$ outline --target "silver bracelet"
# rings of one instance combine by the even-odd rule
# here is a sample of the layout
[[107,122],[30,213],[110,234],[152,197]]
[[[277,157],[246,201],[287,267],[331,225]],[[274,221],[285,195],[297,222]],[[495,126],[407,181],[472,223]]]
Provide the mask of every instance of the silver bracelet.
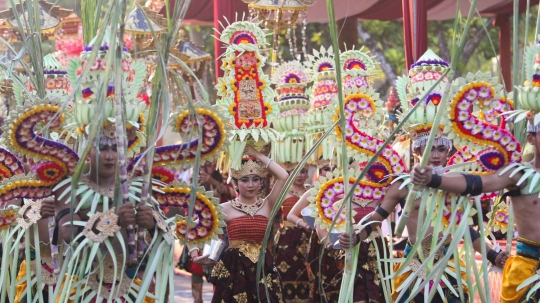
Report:
[[266,165],[266,169],[268,169],[269,165],[274,161],[273,159],[269,159],[269,160]]
[[193,247],[195,248],[190,249],[188,253],[191,255],[191,252],[195,250],[199,251],[201,250],[197,247]]
[[299,227],[298,223],[304,219],[301,218],[297,220],[295,226],[298,227]]

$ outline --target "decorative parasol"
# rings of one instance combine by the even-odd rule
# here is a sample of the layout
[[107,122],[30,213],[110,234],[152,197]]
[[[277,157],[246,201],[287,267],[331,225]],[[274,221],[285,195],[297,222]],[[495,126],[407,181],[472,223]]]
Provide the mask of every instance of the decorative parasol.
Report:
[[[43,0],[36,1],[39,5],[38,12],[40,22],[41,34],[52,34],[62,23],[62,18],[70,16],[74,11],[60,7]],[[13,8],[0,12],[0,19],[6,19],[9,25],[15,28],[19,28],[16,15],[18,13],[22,28],[29,28],[25,20],[29,19],[28,12],[24,3],[20,3],[15,6],[15,11]]]

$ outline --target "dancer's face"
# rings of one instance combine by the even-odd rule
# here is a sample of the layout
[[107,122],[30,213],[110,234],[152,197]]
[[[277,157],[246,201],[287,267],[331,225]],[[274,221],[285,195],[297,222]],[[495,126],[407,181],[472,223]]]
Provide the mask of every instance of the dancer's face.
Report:
[[326,174],[332,171],[332,167],[328,165],[327,165],[323,166],[323,167],[319,169],[319,176],[324,177],[326,176]]
[[[448,148],[443,145],[433,145],[431,151],[428,161],[428,165],[436,167],[439,166],[445,166],[447,161],[447,157],[449,152]],[[417,150],[420,157],[424,154],[425,148],[425,146],[423,146],[418,149]]]
[[116,173],[116,168],[118,160],[117,149],[116,144],[110,145],[101,145],[100,143],[99,147],[92,147],[90,154],[90,172],[94,171],[97,166],[97,172],[96,172],[98,176],[109,177]]
[[237,185],[240,197],[250,198],[257,197],[261,189],[261,186],[262,178],[256,175],[248,175],[237,180]]
[[298,186],[303,186],[305,183],[308,177],[308,170],[304,168],[303,168],[298,174],[295,180],[294,184]]

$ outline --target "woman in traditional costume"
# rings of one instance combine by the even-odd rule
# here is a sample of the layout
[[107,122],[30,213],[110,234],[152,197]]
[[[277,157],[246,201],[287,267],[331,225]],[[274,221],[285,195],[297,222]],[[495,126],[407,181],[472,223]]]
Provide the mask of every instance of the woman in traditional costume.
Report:
[[[321,242],[316,230],[312,230],[309,240],[309,245],[307,253],[307,269],[311,280],[310,287],[310,302],[338,302],[341,277],[343,266],[342,250],[326,249],[321,256]],[[306,192],[298,201],[290,211],[287,216],[288,222],[305,229],[310,229],[310,227],[301,213],[303,209],[309,206],[309,192]],[[323,178],[328,172],[332,171],[333,167],[330,160],[318,160],[318,175]],[[322,267],[319,266],[320,257],[322,259],[320,263]]]
[[[280,214],[283,221],[283,225],[276,234],[274,260],[283,284],[283,294],[285,302],[296,302],[300,303],[309,301],[309,278],[306,266],[306,258],[310,237],[309,230],[287,221],[287,217],[290,211],[307,189],[305,182],[308,176],[308,169],[302,168],[297,176],[282,205]],[[293,170],[296,164],[284,164],[285,169],[289,172]]]
[[[283,302],[281,291],[281,283],[271,253],[267,248],[264,258],[264,264],[261,277],[257,277],[257,269],[261,247],[268,224],[268,218],[288,177],[287,172],[279,165],[253,148],[249,146],[245,149],[247,155],[254,158],[245,159],[240,170],[231,169],[231,175],[238,191],[238,196],[235,200],[222,204],[226,219],[229,246],[224,252],[212,272],[215,288],[212,302],[218,303],[225,302]],[[263,178],[266,174],[265,166],[276,179],[273,189],[265,199],[258,198]],[[194,262],[208,263],[208,256],[197,257],[197,249],[193,248],[190,252]],[[265,285],[268,289],[268,294],[265,289]]]

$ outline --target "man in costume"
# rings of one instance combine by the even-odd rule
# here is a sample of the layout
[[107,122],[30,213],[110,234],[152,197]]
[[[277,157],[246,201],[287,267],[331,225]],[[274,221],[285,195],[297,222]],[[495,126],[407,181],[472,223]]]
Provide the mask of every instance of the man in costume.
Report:
[[[411,175],[414,183],[420,185],[451,192],[474,196],[486,192],[495,192],[506,189],[511,199],[515,222],[520,235],[517,246],[517,255],[509,257],[504,267],[501,295],[501,302],[505,303],[516,302],[535,302],[540,299],[540,292],[528,295],[530,287],[517,288],[526,280],[536,274],[540,264],[540,227],[537,222],[540,215],[540,208],[538,204],[540,187],[534,180],[540,168],[540,124],[534,126],[529,122],[527,126],[527,142],[534,146],[535,156],[532,162],[502,168],[493,174],[481,176],[465,174],[456,176],[441,176],[433,173],[433,168],[428,165],[424,167],[415,166]],[[494,253],[490,251],[487,259],[493,258]]]
[[[402,89],[400,97],[413,101],[408,103],[410,108],[418,102],[424,102],[416,111],[416,115],[412,116],[408,122],[410,135],[412,140],[412,148],[415,159],[420,159],[425,150],[433,122],[436,110],[444,110],[437,107],[438,103],[433,94],[424,101],[417,101],[421,94],[435,82],[440,74],[435,75],[431,74],[434,70],[443,73],[448,64],[428,50],[411,69],[409,74],[410,80],[401,77],[398,83],[398,89]],[[406,187],[402,179],[394,182],[388,189],[381,204],[367,218],[364,223],[355,226],[355,233],[352,239],[345,233],[340,234],[340,244],[344,247],[351,247],[367,238],[374,230],[375,224],[366,222],[383,222],[395,208],[408,196],[410,189]],[[425,222],[418,222],[421,207],[422,193],[418,192],[415,197],[414,206],[406,225],[409,237],[405,252],[406,256],[411,253],[411,249],[416,242],[421,241],[422,256],[428,256],[431,252],[432,238],[436,236],[436,241],[444,241],[444,245],[438,251],[434,260],[435,265],[447,253],[446,249],[452,238],[442,238],[442,231],[433,236],[434,226],[429,226],[423,239],[417,239],[418,229]],[[441,125],[435,139],[427,162],[437,169],[439,173],[443,172],[448,159],[448,155],[453,146],[445,131],[445,127]],[[456,280],[453,276],[454,267],[448,266],[445,270],[445,278],[450,283],[445,283],[442,290],[444,297],[436,294],[431,302],[459,302],[463,299],[468,302],[467,290],[464,286],[464,294],[467,298],[459,298],[455,289],[450,289],[456,287]],[[401,294],[400,302],[406,302],[412,299],[416,302],[422,302],[427,293],[421,292],[413,298],[409,298],[413,287],[398,292],[399,288],[417,268],[410,264],[411,269],[398,276],[394,280],[393,300],[397,300]],[[495,265],[501,267],[505,254],[497,252],[486,246],[490,262]],[[480,234],[470,226],[469,230],[474,249],[480,253],[481,245]],[[420,260],[411,260],[411,263],[420,264],[424,261]],[[395,265],[395,272],[400,268],[401,264]],[[409,88],[410,94],[405,93],[404,88]],[[441,90],[434,88],[434,94]],[[432,218],[423,216],[423,218],[430,220]],[[464,270],[461,277],[465,277]],[[430,73],[430,77],[425,76]]]

